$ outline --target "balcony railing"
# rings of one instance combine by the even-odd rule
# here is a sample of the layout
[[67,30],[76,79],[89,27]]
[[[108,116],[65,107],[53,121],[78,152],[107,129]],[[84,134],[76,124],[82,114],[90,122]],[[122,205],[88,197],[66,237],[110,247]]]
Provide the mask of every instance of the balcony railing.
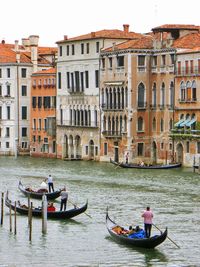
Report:
[[105,103],[101,105],[102,110],[107,111],[113,111],[111,110],[115,111],[124,110],[125,109],[125,105],[120,103],[121,104],[112,104],[114,103],[110,104],[112,105],[106,104]]
[[121,138],[123,137],[121,136],[126,134],[126,132],[119,131],[115,131],[109,130],[111,131],[102,131],[102,133],[104,136],[110,138],[108,137],[113,138]]
[[197,98],[185,99],[181,99],[183,98],[179,99],[178,98],[179,103],[193,103],[197,102]]
[[171,138],[178,139],[186,139],[184,140],[191,139],[199,139],[200,137],[200,130],[194,129],[188,129],[183,128],[179,129],[171,129],[171,131],[169,135]]
[[195,66],[195,67],[191,69],[192,68],[181,67],[181,69],[177,69],[176,74],[176,76],[200,76],[200,68],[197,66]]
[[142,110],[146,109],[147,107],[147,102],[138,102],[137,105],[137,109]]
[[100,126],[99,122],[91,121],[92,122],[87,122],[79,120],[80,121],[66,120],[62,120],[64,121],[57,120],[57,126],[66,127],[74,127],[89,128],[87,127],[98,128]]

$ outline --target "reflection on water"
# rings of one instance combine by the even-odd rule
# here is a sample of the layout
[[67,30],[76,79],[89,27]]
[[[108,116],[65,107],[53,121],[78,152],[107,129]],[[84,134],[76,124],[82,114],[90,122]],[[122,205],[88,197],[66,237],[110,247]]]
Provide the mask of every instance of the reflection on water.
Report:
[[[9,232],[9,212],[5,206],[4,224],[0,229],[0,266],[38,266],[53,266],[96,266],[105,267],[150,266],[154,267],[167,266],[171,267],[190,266],[198,266],[200,261],[199,252],[199,239],[200,225],[198,216],[199,212],[199,174],[183,168],[178,170],[136,170],[116,168],[108,163],[82,162],[68,162],[52,159],[22,158],[0,157],[0,192],[4,192],[9,188],[9,195],[12,200],[19,200],[26,203],[26,199],[17,188],[19,179],[29,185],[39,186],[43,178],[51,173],[54,178],[56,188],[66,185],[69,191],[70,200],[80,206],[88,199],[89,203],[87,213],[93,217],[90,218],[84,214],[67,221],[48,220],[47,234],[43,236],[42,231],[41,219],[33,218],[33,225],[32,242],[29,242],[28,222],[26,216],[17,215],[17,236]],[[163,231],[167,225],[169,231],[169,235],[182,249],[177,249],[171,241],[167,240],[154,250],[134,249],[115,242],[110,238],[106,228],[105,220],[106,208],[108,206],[112,217],[121,225],[144,225],[140,214],[148,204],[153,210],[155,224]],[[60,200],[56,199],[55,204],[59,210]],[[34,205],[40,205],[40,201],[34,199]],[[152,229],[152,234],[156,234],[157,229]],[[68,209],[73,206],[68,202]]]

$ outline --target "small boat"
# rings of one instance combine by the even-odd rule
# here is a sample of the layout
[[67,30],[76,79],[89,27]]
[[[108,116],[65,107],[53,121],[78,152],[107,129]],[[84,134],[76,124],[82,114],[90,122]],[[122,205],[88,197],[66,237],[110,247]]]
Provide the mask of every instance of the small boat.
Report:
[[57,190],[53,192],[49,193],[35,191],[28,187],[26,187],[21,183],[23,182],[19,181],[18,187],[21,192],[26,196],[32,198],[38,199],[42,199],[42,196],[45,194],[47,198],[47,200],[51,200],[55,199],[59,197],[62,190],[62,189]]
[[116,227],[122,227],[117,224],[112,220],[110,218],[107,210],[106,219],[106,223],[107,229],[109,233],[113,239],[114,240],[120,243],[122,243],[129,246],[137,248],[145,248],[152,249],[164,242],[167,237],[167,227],[164,232],[159,234],[160,235],[155,235],[149,238],[141,237],[134,238],[124,234],[119,234],[113,230]]
[[182,164],[180,163],[166,164],[158,165],[160,164],[156,165],[147,165],[141,166],[137,164],[131,163],[125,163],[121,162],[121,163],[113,161],[114,160],[110,159],[110,162],[113,164],[123,168],[129,168],[146,169],[168,169],[177,168],[181,167]]
[[[85,212],[87,210],[88,202],[86,202],[82,207],[78,207],[64,211],[47,211],[47,218],[58,219],[70,219]],[[16,202],[16,212],[17,212],[23,215],[28,215],[29,211],[28,206],[24,205],[21,205],[18,200],[18,202]],[[5,203],[7,207],[13,209],[11,210],[15,210],[15,203],[11,201],[8,197],[8,191],[6,195]],[[32,211],[32,216],[37,217],[42,217],[42,209],[40,208],[33,208]]]

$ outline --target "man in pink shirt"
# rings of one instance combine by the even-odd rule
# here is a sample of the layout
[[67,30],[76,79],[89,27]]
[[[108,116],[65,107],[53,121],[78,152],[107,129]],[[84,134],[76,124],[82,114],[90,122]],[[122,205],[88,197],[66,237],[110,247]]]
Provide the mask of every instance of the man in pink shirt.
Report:
[[144,219],[144,225],[146,237],[149,238],[151,235],[152,222],[153,214],[151,210],[150,211],[150,207],[147,207],[145,211],[143,212],[142,216]]

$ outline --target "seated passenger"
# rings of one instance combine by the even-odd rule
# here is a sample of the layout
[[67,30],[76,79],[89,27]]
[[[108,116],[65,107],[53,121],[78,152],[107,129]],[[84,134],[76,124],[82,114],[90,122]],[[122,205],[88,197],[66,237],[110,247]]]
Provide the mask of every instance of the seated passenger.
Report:
[[48,204],[47,211],[55,211],[56,209],[53,203],[51,202],[52,203]]
[[21,208],[29,209],[28,208],[28,206],[24,204],[21,204],[19,200],[18,202],[18,206]]

